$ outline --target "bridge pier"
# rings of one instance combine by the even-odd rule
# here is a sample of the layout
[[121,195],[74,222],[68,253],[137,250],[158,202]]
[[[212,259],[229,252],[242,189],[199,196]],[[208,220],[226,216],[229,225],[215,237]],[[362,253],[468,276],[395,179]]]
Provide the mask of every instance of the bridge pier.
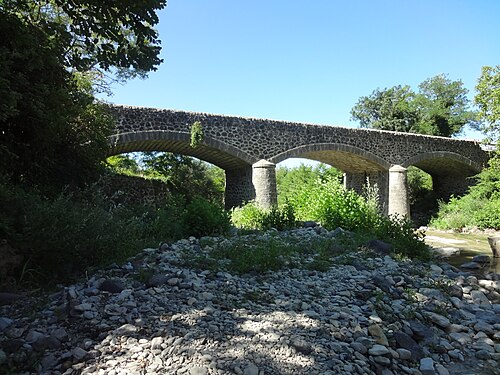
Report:
[[407,174],[407,169],[399,165],[393,165],[389,170],[388,203],[388,214],[391,215],[396,214],[400,216],[410,216],[410,210],[408,193]]
[[266,160],[261,160],[252,165],[253,172],[252,175],[252,181],[255,193],[255,201],[258,206],[265,208],[269,208],[277,204],[276,172],[276,165]]
[[225,172],[226,179],[225,188],[225,209],[230,209],[239,206],[241,206],[245,203],[255,199],[255,190],[252,181],[252,168],[249,164],[249,166],[237,169],[227,170]]
[[349,190],[353,190],[359,194],[365,196],[367,188],[374,189],[374,193],[378,195],[379,212],[386,214],[388,213],[388,171],[373,171],[375,172],[351,173],[344,173],[344,187]]

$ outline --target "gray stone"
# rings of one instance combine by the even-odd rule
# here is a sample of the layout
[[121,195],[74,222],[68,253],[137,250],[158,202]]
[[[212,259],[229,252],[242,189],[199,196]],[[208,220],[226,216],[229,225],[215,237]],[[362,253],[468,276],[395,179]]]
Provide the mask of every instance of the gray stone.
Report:
[[119,293],[125,289],[125,287],[122,281],[117,279],[108,279],[103,281],[99,287],[100,290],[115,294]]
[[484,308],[492,309],[491,308],[491,303],[482,291],[474,290],[470,293],[474,303]]
[[1,365],[7,362],[7,356],[5,352],[1,349],[0,350],[0,365]]
[[169,278],[168,276],[161,274],[154,274],[147,280],[145,284],[147,288],[153,287],[157,287],[165,284]]
[[485,255],[477,255],[472,258],[472,262],[481,263],[489,263],[491,259],[489,256]]
[[251,363],[245,367],[243,371],[243,375],[259,375],[259,369],[255,364]]
[[376,343],[381,345],[388,346],[389,344],[386,336],[382,329],[379,325],[375,324],[372,325],[368,327],[368,331],[373,338],[374,338]]
[[389,353],[389,349],[383,345],[375,344],[368,350],[368,352],[370,355],[379,356],[384,355]]
[[0,317],[0,332],[2,332],[6,330],[6,328],[10,326],[13,322],[13,320],[9,318],[5,317]]
[[433,323],[444,329],[445,329],[450,326],[450,320],[445,317],[439,314],[438,314],[430,312],[426,313],[426,315]]
[[483,267],[478,263],[474,262],[473,262],[467,262],[460,265],[461,268],[468,269],[479,269]]
[[74,347],[76,348],[73,348],[71,352],[72,352],[73,357],[77,360],[81,360],[85,358],[86,357],[88,353],[83,349],[79,347]]
[[442,365],[438,363],[434,365],[438,375],[450,375],[449,371]]
[[10,305],[19,300],[23,298],[23,296],[19,294],[6,292],[0,292],[0,306],[6,305]]
[[204,375],[208,374],[208,368],[204,366],[194,366],[189,368],[189,374],[192,375]]
[[483,360],[487,360],[491,358],[490,352],[486,350],[482,349],[478,351],[477,350],[476,355],[475,353],[476,358]]
[[434,364],[434,360],[433,362],[432,358],[427,357],[421,359],[419,369],[422,374],[423,375],[434,375],[435,373]]
[[114,331],[114,334],[117,336],[125,336],[133,334],[138,331],[138,328],[135,326],[131,324],[126,324],[121,326]]

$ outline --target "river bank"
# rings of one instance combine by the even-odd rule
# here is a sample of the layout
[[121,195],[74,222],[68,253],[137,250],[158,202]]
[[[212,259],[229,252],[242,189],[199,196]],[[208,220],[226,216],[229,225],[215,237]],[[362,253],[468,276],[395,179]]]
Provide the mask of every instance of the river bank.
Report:
[[[448,264],[431,264],[397,259],[364,249],[333,256],[330,267],[318,270],[319,259],[311,244],[317,239],[336,239],[340,231],[327,231],[321,228],[308,228],[278,233],[273,231],[234,238],[191,238],[145,250],[128,262],[90,273],[87,279],[72,285],[63,286],[56,292],[45,297],[25,296],[13,304],[0,307],[0,369],[14,373],[79,374],[241,374],[245,375],[288,374],[497,374],[500,357],[500,283],[497,275],[491,274],[479,279]],[[298,243],[305,251],[293,255],[286,267],[268,272],[228,273],[228,260],[220,258],[220,250],[230,245],[254,246],[257,237],[271,243]]]

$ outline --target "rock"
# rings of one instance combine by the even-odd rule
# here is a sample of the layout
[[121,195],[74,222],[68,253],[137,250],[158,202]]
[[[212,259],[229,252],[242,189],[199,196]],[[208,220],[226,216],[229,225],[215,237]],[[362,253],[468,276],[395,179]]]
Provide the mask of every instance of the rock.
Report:
[[478,263],[474,262],[473,262],[467,262],[459,266],[462,268],[467,269],[479,269],[483,267]]
[[312,351],[312,346],[308,342],[303,339],[296,339],[291,342],[291,346],[298,352],[305,355],[309,355]]
[[415,360],[420,360],[423,356],[423,351],[421,346],[410,336],[403,332],[394,332],[394,338],[399,346],[399,347],[407,350],[411,352],[411,357]]
[[419,369],[422,374],[423,375],[434,375],[435,373],[434,364],[434,360],[433,362],[432,358],[427,357],[421,359]]
[[438,375],[450,375],[449,371],[442,365],[437,363],[436,365],[435,363],[435,368],[437,372]]
[[79,347],[75,347],[72,351],[72,355],[75,359],[79,361],[83,359],[87,356],[88,352],[83,349]]
[[168,276],[161,274],[154,274],[147,280],[145,284],[148,288],[161,286],[162,285],[166,284],[166,283],[169,278]]
[[450,326],[450,320],[445,317],[439,314],[434,313],[430,312],[427,312],[425,315],[435,324],[444,329],[445,329]]
[[248,366],[247,365],[243,371],[243,375],[259,375],[259,368],[252,363],[251,362]]
[[368,331],[373,338],[374,338],[376,343],[379,344],[386,346],[390,346],[389,345],[387,338],[382,329],[379,325],[375,324],[368,327]]
[[15,293],[1,292],[0,293],[0,306],[6,305],[10,305],[19,300],[23,298],[23,296]]
[[126,324],[121,326],[114,331],[114,334],[117,336],[127,336],[133,334],[138,331],[138,328],[135,326],[131,324]]
[[401,348],[399,348],[395,351],[398,353],[399,357],[399,359],[404,360],[409,360],[412,358],[412,354],[409,350]]
[[61,347],[61,342],[54,337],[48,336],[44,336],[42,337],[37,339],[32,345],[33,349],[39,352],[42,352],[48,350],[53,350],[57,349]]
[[449,286],[448,290],[448,294],[453,297],[456,297],[460,299],[463,297],[463,290],[461,286],[456,284],[452,284],[454,285]]
[[430,267],[431,273],[438,276],[442,274],[443,273],[443,269],[440,267],[434,264],[431,264]]
[[476,290],[472,290],[471,293],[470,293],[474,304],[476,304],[484,308],[488,308],[489,309],[492,307],[490,302],[483,292]]
[[189,374],[192,375],[204,375],[208,374],[208,368],[204,366],[194,366],[190,368],[189,369]]
[[115,294],[119,293],[125,289],[125,287],[122,281],[115,279],[108,279],[103,281],[99,287],[100,290]]
[[376,344],[372,346],[368,351],[369,354],[375,356],[379,356],[384,355],[389,353],[389,349],[382,345]]
[[489,263],[490,261],[490,257],[486,255],[477,255],[472,258],[472,262],[481,263]]
[[486,350],[482,349],[478,351],[477,350],[476,355],[475,353],[476,358],[483,360],[487,360],[491,358],[490,352]]
[[370,250],[378,254],[383,255],[389,255],[392,251],[392,245],[380,240],[372,239],[374,240],[370,240],[364,244],[365,247]]
[[7,362],[7,357],[6,353],[2,350],[0,348],[0,365],[1,365]]
[[488,241],[494,258],[500,258],[500,236],[495,236],[497,237],[488,237]]
[[9,318],[5,317],[0,317],[0,332],[2,332],[6,330],[13,322],[13,320]]

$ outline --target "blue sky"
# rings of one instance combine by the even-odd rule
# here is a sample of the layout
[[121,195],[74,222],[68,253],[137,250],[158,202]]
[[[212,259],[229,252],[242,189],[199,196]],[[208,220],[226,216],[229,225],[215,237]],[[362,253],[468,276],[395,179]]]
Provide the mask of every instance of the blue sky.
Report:
[[[285,0],[169,0],[166,8],[159,13],[160,21],[159,28],[164,63],[145,80],[133,80],[114,88],[114,96],[106,100],[115,103],[323,124],[357,126],[350,118],[350,110],[361,96],[369,95],[374,89],[407,84],[417,89],[419,82],[445,72],[451,80],[462,80],[472,99],[476,82],[484,65],[500,64],[500,0],[313,0],[307,1]],[[477,138],[478,134],[467,131],[465,137]]]

